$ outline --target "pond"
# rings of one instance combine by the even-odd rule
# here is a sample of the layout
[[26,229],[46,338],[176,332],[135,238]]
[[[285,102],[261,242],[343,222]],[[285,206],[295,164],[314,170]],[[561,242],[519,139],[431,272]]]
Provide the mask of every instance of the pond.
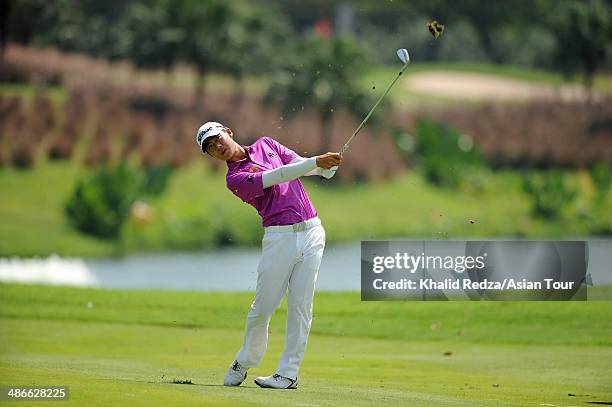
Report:
[[[105,288],[178,290],[195,291],[243,291],[254,290],[256,282],[256,270],[260,255],[260,249],[238,249],[234,248],[202,253],[172,253],[135,255],[119,258],[93,260],[57,257],[24,259],[8,258],[0,258],[0,281]],[[361,255],[360,242],[354,242],[349,244],[330,246],[326,248],[317,282],[317,290],[334,291],[360,291],[360,259]],[[612,284],[612,240],[604,239],[589,239],[589,266],[588,271],[594,284]]]

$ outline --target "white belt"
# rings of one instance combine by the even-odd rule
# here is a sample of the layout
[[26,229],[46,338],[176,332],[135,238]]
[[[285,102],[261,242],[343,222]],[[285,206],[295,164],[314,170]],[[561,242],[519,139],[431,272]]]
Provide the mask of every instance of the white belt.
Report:
[[266,232],[295,232],[304,231],[313,227],[321,225],[321,220],[317,217],[305,221],[291,225],[271,226],[265,227],[264,230]]

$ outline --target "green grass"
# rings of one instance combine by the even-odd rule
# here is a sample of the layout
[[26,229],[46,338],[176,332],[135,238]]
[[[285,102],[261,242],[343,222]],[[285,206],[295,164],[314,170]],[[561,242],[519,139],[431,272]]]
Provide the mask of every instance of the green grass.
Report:
[[115,252],[115,244],[83,235],[68,227],[63,210],[66,201],[81,173],[75,164],[66,162],[43,163],[33,170],[0,169],[0,190],[2,194],[0,201],[0,211],[2,218],[0,222],[0,256],[21,256],[48,255],[54,253],[65,255],[94,256],[106,256]]
[[[258,245],[262,232],[259,216],[253,208],[241,202],[225,188],[225,177],[223,171],[215,173],[198,161],[172,174],[167,191],[161,197],[144,199],[156,210],[153,223],[144,226],[128,223],[120,244],[85,236],[68,227],[64,214],[64,205],[76,182],[84,174],[77,164],[66,162],[43,162],[31,170],[0,169],[0,189],[4,195],[0,202],[0,256],[25,256],[57,254],[68,256],[98,257],[144,250],[191,249],[213,248],[220,233],[229,236],[231,243],[239,245]],[[521,191],[519,175],[512,172],[495,173],[484,180],[486,187],[481,191],[440,189],[428,184],[419,173],[409,172],[379,183],[366,184],[326,185],[319,179],[306,179],[305,187],[326,227],[328,243],[348,242],[357,240],[414,237],[427,239],[502,236],[522,236],[545,238],[587,235],[587,228],[582,222],[568,220],[544,221],[531,219],[529,198]]]
[[[419,73],[437,71],[458,72],[480,74],[520,80],[536,84],[559,86],[569,83],[580,84],[582,79],[579,75],[565,80],[559,72],[536,69],[530,69],[513,66],[478,63],[418,63],[412,63],[404,75],[409,76]],[[402,108],[430,106],[466,105],[478,105],[482,102],[472,100],[468,101],[442,95],[407,92],[400,86],[396,86],[389,94],[389,102]],[[170,76],[162,71],[143,71],[140,75],[146,77],[150,82],[173,87],[180,90],[191,92],[197,84],[197,78],[193,71],[178,71]],[[364,92],[371,94],[372,98],[376,99],[396,74],[399,68],[399,63],[397,67],[381,66],[370,69],[359,81]],[[205,76],[205,91],[221,94],[233,93],[239,91],[239,85],[233,77],[219,73],[210,73]],[[242,89],[247,96],[263,96],[270,85],[270,78],[266,76],[258,76],[248,75],[244,80]],[[0,94],[7,96],[19,95],[30,101],[36,91],[34,86],[25,84],[1,83]],[[612,95],[612,75],[601,73],[594,76],[593,89],[606,95]],[[66,102],[67,95],[64,89],[58,86],[42,87],[41,94],[48,95],[57,105]],[[114,79],[118,85],[125,83],[127,79],[119,76]]]
[[[320,180],[307,178],[303,183],[325,225],[328,242],[343,242],[364,239],[378,239],[404,237],[445,238],[453,237],[502,236],[554,237],[586,234],[586,230],[580,223],[559,221],[546,222],[530,219],[530,201],[522,191],[518,174],[511,172],[504,172],[491,175],[485,182],[487,187],[481,192],[441,189],[427,183],[419,173],[409,172],[383,182],[368,184],[326,184]],[[197,217],[210,224],[225,219],[233,226],[259,233],[259,217],[253,208],[242,202],[225,189],[225,172],[210,173],[198,162],[173,175],[169,189],[162,199],[153,203],[157,213]],[[151,225],[152,230],[160,225]]]
[[[409,67],[406,71],[406,75],[410,75],[423,72],[442,71],[451,71],[490,75],[536,83],[554,85],[560,85],[566,83],[581,83],[582,79],[578,76],[566,79],[558,72],[538,69],[528,69],[515,66],[478,63],[456,63],[445,62],[441,63],[411,63]],[[398,71],[396,67],[383,66],[372,69],[369,74],[374,76],[381,75],[392,75]],[[610,82],[612,79],[609,74],[600,73],[595,76],[596,82],[594,85],[596,89],[600,86]],[[397,65],[401,68],[401,63]]]
[[[416,73],[438,71],[449,71],[491,75],[506,78],[521,80],[533,83],[546,84],[555,86],[570,83],[581,83],[581,78],[577,76],[567,80],[558,72],[539,69],[531,69],[508,65],[502,65],[479,63],[454,63],[450,62],[434,63],[418,63],[412,63],[405,74],[409,76]],[[364,76],[361,81],[364,90],[373,92],[375,96],[379,94],[395,75],[401,66],[398,62],[397,67],[381,66],[370,69]],[[232,92],[236,90],[236,82],[231,76],[218,73],[206,74],[205,86],[213,92]],[[244,89],[246,94],[255,96],[264,94],[270,83],[270,78],[265,76],[249,76],[245,78]],[[594,89],[598,90],[607,94],[612,94],[612,77],[608,74],[597,74],[594,81]],[[189,89],[194,87],[196,83],[196,77],[191,73],[176,76],[171,83],[180,88]],[[422,95],[401,95],[396,88],[391,93],[392,98],[397,102],[423,101]],[[429,101],[444,103],[460,103],[453,99],[434,96]],[[376,85],[376,89],[372,90],[372,85]],[[157,78],[161,82],[168,82]]]
[[[456,63],[412,63],[404,73],[406,78],[419,73],[441,71],[479,74],[503,78],[520,80],[534,84],[557,86],[568,84],[581,84],[581,77],[574,77],[567,80],[558,72],[535,69],[528,69],[507,65]],[[421,107],[425,105],[465,105],[466,103],[476,105],[482,102],[465,100],[433,94],[425,95],[418,93],[408,92],[400,86],[396,86],[389,93],[391,102],[403,108],[414,107]],[[399,63],[397,67],[383,66],[371,69],[361,80],[362,87],[367,92],[371,92],[373,97],[379,96],[401,68]],[[593,89],[607,95],[612,95],[612,75],[603,73],[595,75]]]
[[[128,225],[120,245],[79,234],[67,226],[63,213],[64,204],[81,173],[80,167],[73,163],[41,162],[35,169],[26,171],[0,168],[0,215],[0,256],[27,256],[57,254],[68,256],[98,257],[143,250],[214,248],[220,237],[229,237],[229,242],[240,245],[256,245],[261,234],[260,221],[254,210],[226,191],[223,171],[213,174],[199,162],[177,172],[172,177],[168,192],[158,199],[148,199],[156,211],[155,223],[146,226]],[[444,190],[428,185],[420,174],[411,172],[381,183],[324,186],[320,180],[305,180],[306,188],[325,224],[329,243],[359,240],[404,237],[436,238],[506,236],[523,236],[549,238],[587,235],[587,228],[583,223],[573,220],[543,221],[531,219],[528,199],[520,189],[518,175],[512,172],[497,173],[486,180],[486,188],[481,192]],[[443,64],[417,64],[411,65],[406,75],[437,69],[485,73],[553,84],[560,83],[561,77],[555,73],[489,65]],[[363,80],[363,86],[370,90],[372,80],[377,83],[376,96],[397,70],[389,67],[373,69]],[[35,91],[31,85],[0,84],[0,95],[20,95],[30,100]],[[246,94],[256,94],[266,87],[266,78],[247,78]],[[221,75],[211,75],[208,82],[219,85],[218,91],[233,91],[231,81]],[[58,87],[49,87],[44,90],[57,103],[65,102],[66,92]],[[422,103],[422,96],[403,93],[397,86],[391,93],[397,97]],[[610,77],[596,78],[596,85],[612,87]],[[433,96],[431,101],[442,100]]]
[[[449,62],[435,63],[411,63],[404,76],[408,76],[423,72],[444,71],[470,73],[496,76],[502,78],[515,79],[533,83],[557,86],[569,83],[580,84],[582,80],[578,75],[567,80],[558,72],[538,69],[530,69],[508,65],[500,65],[480,63],[453,63]],[[150,82],[173,87],[181,90],[190,91],[197,85],[197,78],[194,72],[189,71],[178,71],[170,75],[162,71],[143,71],[139,74]],[[397,67],[385,66],[380,66],[370,69],[360,80],[363,90],[377,97],[392,79],[400,68],[399,62]],[[428,95],[427,99],[420,94],[415,94],[403,91],[399,86],[390,92],[391,100],[403,107],[420,106],[424,104],[463,104],[466,102],[453,98],[449,98],[442,95]],[[214,93],[232,93],[238,91],[238,85],[233,77],[219,73],[210,73],[205,76],[205,89]],[[245,95],[254,96],[262,96],[270,85],[270,78],[266,76],[256,76],[250,75],[244,78],[243,88]],[[25,84],[1,83],[0,88],[0,94],[7,96],[19,95],[31,99],[35,93],[35,87]],[[594,89],[608,95],[612,95],[612,75],[602,73],[595,76],[593,85]],[[65,102],[67,95],[63,88],[58,86],[52,86],[41,89],[44,95],[48,95],[57,103]],[[114,79],[119,86],[130,79],[123,78],[119,75]]]
[[421,63],[411,64],[410,69],[410,73],[428,72],[435,71],[453,71],[460,72],[477,73],[527,81],[529,82],[555,85],[559,85],[565,83],[564,77],[557,72],[538,69],[530,69],[507,65],[502,65],[479,63],[453,63],[445,62],[443,63]]
[[[273,373],[284,344],[284,303],[271,322],[268,352],[259,367],[250,370],[248,379],[239,389],[220,386],[226,369],[241,344],[244,319],[252,298],[252,293],[200,293],[136,292],[0,284],[0,374],[4,385],[69,385],[72,405],[241,405],[328,405],[501,406],[582,405],[586,402],[612,401],[612,388],[608,380],[612,373],[612,302],[371,302],[360,302],[358,293],[318,293],[315,299],[315,317],[297,391],[270,391],[257,388],[251,378]],[[175,381],[193,381],[193,385],[171,384]]]
[[37,93],[50,98],[53,103],[58,104],[62,104],[67,101],[68,96],[65,90],[62,86],[46,86],[38,88],[30,84],[16,83],[0,83],[0,95],[7,97],[18,96],[25,99],[26,102],[30,102]]

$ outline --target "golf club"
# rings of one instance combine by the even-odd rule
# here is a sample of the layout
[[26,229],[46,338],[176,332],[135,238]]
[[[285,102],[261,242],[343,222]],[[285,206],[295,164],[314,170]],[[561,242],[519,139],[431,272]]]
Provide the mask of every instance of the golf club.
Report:
[[[409,54],[407,49],[398,49],[396,52],[399,58],[404,65],[397,75],[389,85],[373,106],[360,124],[350,137],[342,147],[339,154],[343,155],[348,149],[350,144],[357,134],[359,133],[380,103],[400,77],[410,62]],[[330,169],[330,170],[335,172],[338,168],[337,166]]]

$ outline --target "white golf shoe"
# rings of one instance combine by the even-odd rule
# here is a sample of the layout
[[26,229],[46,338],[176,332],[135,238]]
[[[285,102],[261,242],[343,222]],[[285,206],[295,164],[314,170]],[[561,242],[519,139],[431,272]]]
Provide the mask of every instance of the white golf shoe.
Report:
[[254,381],[257,385],[263,388],[286,389],[297,389],[297,377],[295,380],[282,376],[278,374],[273,374],[275,375],[264,377],[257,377]]
[[234,361],[232,365],[229,368],[224,378],[224,386],[238,386],[246,379],[247,375],[247,368],[239,364],[238,361]]

